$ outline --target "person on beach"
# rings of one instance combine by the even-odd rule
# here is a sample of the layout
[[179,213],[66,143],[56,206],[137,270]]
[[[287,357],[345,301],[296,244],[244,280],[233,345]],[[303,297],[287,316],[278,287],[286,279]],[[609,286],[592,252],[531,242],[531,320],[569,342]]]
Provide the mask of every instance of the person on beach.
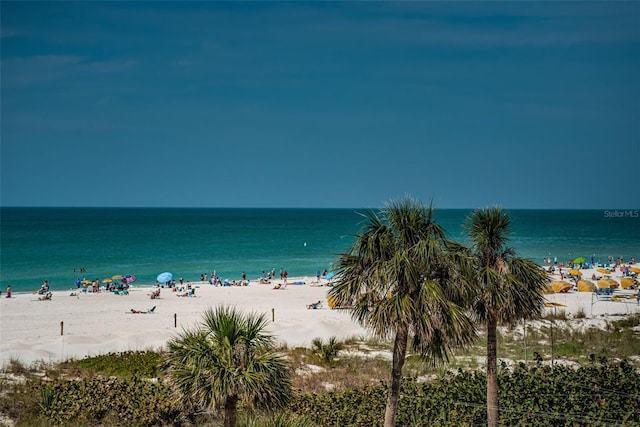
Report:
[[287,283],[287,279],[288,275],[287,271],[284,271],[283,275],[283,279],[285,284]]
[[9,285],[8,284],[7,289],[6,294],[7,292],[6,298],[11,298],[11,286]]
[[320,300],[318,301],[310,304],[306,306],[308,310],[309,309],[317,309],[321,306],[321,302]]

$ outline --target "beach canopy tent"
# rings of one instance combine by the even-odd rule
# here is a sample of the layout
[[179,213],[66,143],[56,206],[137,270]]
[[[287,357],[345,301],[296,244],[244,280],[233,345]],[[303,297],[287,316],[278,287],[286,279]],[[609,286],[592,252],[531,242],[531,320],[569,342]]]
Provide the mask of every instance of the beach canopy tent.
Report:
[[582,272],[579,272],[581,271],[574,269],[570,269],[572,270],[569,270],[568,274],[574,276],[582,276]]
[[595,291],[596,287],[596,286],[593,282],[586,280],[579,280],[577,284],[578,293],[579,292],[591,292]]
[[611,279],[601,279],[597,281],[598,288],[602,289],[611,288],[617,288],[619,285],[615,280]]
[[572,287],[572,284],[568,282],[564,281],[555,281],[550,284],[550,286],[554,293],[565,293],[569,291]]

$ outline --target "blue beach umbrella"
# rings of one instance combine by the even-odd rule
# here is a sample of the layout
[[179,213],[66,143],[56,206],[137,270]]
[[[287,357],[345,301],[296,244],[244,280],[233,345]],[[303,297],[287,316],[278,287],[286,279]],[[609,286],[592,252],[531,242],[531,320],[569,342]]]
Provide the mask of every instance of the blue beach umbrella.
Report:
[[329,272],[323,277],[328,280],[334,277],[336,273],[337,272]]
[[168,272],[162,272],[164,273],[160,273],[157,277],[157,282],[161,283],[165,283],[170,281],[173,277],[172,273]]

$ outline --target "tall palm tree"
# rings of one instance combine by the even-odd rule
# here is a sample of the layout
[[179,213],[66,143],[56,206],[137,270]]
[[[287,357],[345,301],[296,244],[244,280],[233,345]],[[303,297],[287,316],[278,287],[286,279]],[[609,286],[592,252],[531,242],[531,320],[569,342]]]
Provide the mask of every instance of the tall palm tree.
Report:
[[465,299],[465,286],[458,268],[461,264],[457,258],[462,256],[462,247],[448,240],[444,231],[433,219],[433,207],[426,208],[418,201],[406,197],[398,202],[391,202],[378,213],[370,212],[363,215],[365,219],[364,225],[350,249],[338,258],[336,280],[327,297],[334,298],[338,306],[350,306],[352,317],[382,339],[394,338],[391,383],[389,389],[385,414],[384,427],[394,426],[398,405],[402,371],[409,341],[413,349],[433,362],[447,360],[453,346],[470,343],[475,335],[474,324],[461,307]]
[[253,313],[245,314],[234,308],[219,305],[216,309],[209,308],[203,314],[203,319],[199,327],[192,330],[185,330],[178,336],[169,340],[167,361],[169,366],[169,376],[176,386],[178,396],[194,407],[215,411],[223,407],[224,427],[236,426],[237,403],[241,401],[254,408],[275,409],[285,406],[291,396],[290,368],[283,357],[275,352],[275,339],[265,332],[267,321],[266,316]]
[[468,216],[465,227],[472,244],[472,250],[475,256],[475,271],[473,275],[477,285],[478,295],[475,301],[474,312],[480,322],[487,325],[487,424],[492,427],[497,425],[499,416],[497,370],[497,326],[499,322],[509,322],[514,323],[519,320],[533,317],[541,312],[543,305],[542,292],[547,282],[546,273],[531,260],[518,257],[514,249],[508,247],[508,237],[510,233],[510,214],[498,207],[475,210]]

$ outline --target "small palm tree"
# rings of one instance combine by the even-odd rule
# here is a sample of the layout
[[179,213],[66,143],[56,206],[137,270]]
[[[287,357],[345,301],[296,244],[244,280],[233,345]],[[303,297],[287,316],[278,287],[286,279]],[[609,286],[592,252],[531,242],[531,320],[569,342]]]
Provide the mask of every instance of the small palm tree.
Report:
[[395,425],[403,367],[409,341],[413,349],[433,361],[447,360],[452,347],[469,343],[475,336],[474,324],[462,308],[467,296],[465,283],[460,270],[463,248],[447,239],[444,231],[434,220],[432,207],[426,208],[419,202],[407,197],[399,202],[391,202],[378,214],[372,212],[364,215],[365,223],[361,232],[347,253],[340,255],[337,265],[337,278],[328,296],[336,301],[337,305],[351,307],[352,317],[382,339],[393,338],[392,372],[386,407],[384,425],[390,427]]
[[342,343],[338,341],[336,337],[332,336],[325,342],[322,338],[316,337],[312,342],[312,348],[316,355],[320,360],[320,361],[332,366],[338,354],[344,347]]
[[178,397],[185,400],[193,407],[216,411],[223,407],[224,427],[235,426],[238,401],[242,401],[251,407],[271,410],[283,407],[288,402],[291,395],[290,368],[283,357],[275,352],[275,339],[264,331],[268,321],[266,316],[254,313],[244,314],[236,309],[223,306],[214,309],[210,308],[205,311],[199,328],[184,331],[168,343],[168,353],[169,377],[176,387]]
[[514,323],[522,319],[530,318],[540,313],[543,306],[542,292],[547,282],[546,273],[531,260],[518,257],[515,251],[507,245],[510,225],[510,214],[498,207],[475,210],[467,219],[465,226],[470,239],[475,257],[475,270],[472,277],[476,282],[478,294],[473,308],[478,320],[487,326],[487,422],[490,427],[497,426],[499,416],[497,370],[497,322],[507,322]]

